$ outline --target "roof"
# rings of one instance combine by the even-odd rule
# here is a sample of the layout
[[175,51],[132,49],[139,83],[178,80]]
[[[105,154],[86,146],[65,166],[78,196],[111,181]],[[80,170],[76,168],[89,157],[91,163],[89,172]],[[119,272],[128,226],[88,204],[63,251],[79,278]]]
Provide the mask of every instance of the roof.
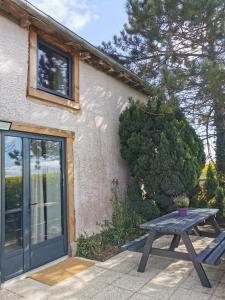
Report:
[[109,56],[104,53],[84,39],[43,12],[27,1],[23,0],[0,0],[0,13],[17,23],[26,28],[32,25],[62,40],[64,44],[69,45],[79,51],[80,55],[80,59],[91,65],[124,82],[128,85],[138,90],[147,95],[150,95],[150,89],[147,83]]

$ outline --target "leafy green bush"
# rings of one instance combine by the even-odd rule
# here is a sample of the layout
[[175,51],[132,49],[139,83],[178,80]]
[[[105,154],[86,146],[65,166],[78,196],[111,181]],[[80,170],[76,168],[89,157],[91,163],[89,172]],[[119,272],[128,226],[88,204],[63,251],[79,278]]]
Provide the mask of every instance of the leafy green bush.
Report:
[[223,218],[225,215],[225,183],[223,177],[217,171],[215,167],[215,165],[209,164],[208,164],[207,168],[206,177],[205,179],[196,191],[196,192],[192,199],[192,206],[196,207],[207,208],[218,208],[219,210],[219,214],[218,214],[222,222],[222,216]]
[[165,102],[159,96],[155,99],[150,99],[147,104],[131,101],[130,105],[120,116],[120,124],[119,131],[121,146],[121,155],[129,164],[132,179],[132,183],[128,188],[128,199],[131,206],[141,216],[149,220],[156,217],[161,213],[165,213],[173,209],[172,196],[184,193],[190,195],[195,188],[199,185],[199,178],[205,161],[204,148],[201,141],[182,113],[175,104]]
[[119,185],[117,180],[113,180],[112,185],[112,221],[105,221],[104,224],[98,224],[101,233],[89,235],[85,234],[81,235],[78,239],[77,250],[77,255],[92,259],[103,260],[113,255],[119,251],[119,247],[129,240],[133,240],[135,238],[144,234],[144,231],[140,229],[138,225],[142,223],[143,219],[139,216],[130,208],[127,200],[127,196],[122,194],[119,189]]

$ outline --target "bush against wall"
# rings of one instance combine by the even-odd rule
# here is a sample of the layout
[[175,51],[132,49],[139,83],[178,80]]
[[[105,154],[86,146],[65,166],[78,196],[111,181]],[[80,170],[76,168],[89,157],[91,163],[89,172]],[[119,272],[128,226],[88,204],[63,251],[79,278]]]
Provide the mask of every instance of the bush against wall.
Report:
[[139,224],[143,223],[143,219],[134,212],[129,206],[127,196],[121,192],[119,188],[119,184],[117,180],[112,180],[112,221],[107,221],[103,224],[98,224],[100,231],[98,234],[94,234],[90,235],[86,234],[82,234],[78,239],[77,247],[77,251],[76,255],[96,260],[103,261],[112,256],[116,254],[120,251],[120,246],[126,243],[127,241],[132,240],[146,233],[139,228]]
[[198,186],[202,168],[205,161],[204,149],[201,141],[182,113],[178,108],[175,103],[166,103],[159,97],[156,99],[150,99],[147,104],[131,101],[129,106],[120,116],[120,124],[119,131],[121,146],[121,156],[129,163],[132,181],[128,189],[128,197],[130,205],[140,215],[147,219],[151,219],[157,216],[161,213],[165,213],[171,210],[173,205],[172,200],[172,196],[183,193],[191,194],[193,190]]

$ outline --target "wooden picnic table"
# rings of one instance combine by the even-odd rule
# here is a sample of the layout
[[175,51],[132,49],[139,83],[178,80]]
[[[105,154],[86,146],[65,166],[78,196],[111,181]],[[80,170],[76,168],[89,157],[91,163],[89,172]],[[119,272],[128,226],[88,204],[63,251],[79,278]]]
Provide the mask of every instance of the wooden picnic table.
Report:
[[[182,260],[192,261],[194,267],[203,286],[210,288],[211,285],[207,276],[203,268],[202,263],[211,264],[215,265],[219,263],[221,257],[225,251],[225,232],[221,232],[221,231],[215,217],[219,209],[201,209],[199,208],[195,209],[189,209],[187,217],[180,217],[177,211],[175,211],[140,225],[140,228],[150,230],[144,245],[143,252],[138,269],[138,272],[144,272],[149,256],[150,255],[154,255]],[[207,233],[199,230],[198,225],[205,221],[210,222],[214,230],[214,235],[216,238],[204,249],[200,253],[196,253],[190,237],[194,230],[196,235],[207,236]],[[173,238],[171,243],[169,249],[153,248],[153,241],[161,236],[168,234],[172,234]],[[176,251],[174,250],[178,247],[181,237],[186,247],[187,253]]]

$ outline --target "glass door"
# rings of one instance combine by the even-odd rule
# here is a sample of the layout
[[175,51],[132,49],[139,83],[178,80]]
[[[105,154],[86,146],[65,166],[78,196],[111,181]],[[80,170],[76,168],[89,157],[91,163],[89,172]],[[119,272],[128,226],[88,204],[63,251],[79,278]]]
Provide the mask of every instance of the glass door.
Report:
[[37,267],[62,256],[67,253],[66,210],[65,180],[64,173],[65,168],[64,155],[64,140],[59,138],[40,136],[35,136],[27,134],[9,133],[3,133],[2,144],[2,210],[1,251],[2,281],[6,280],[33,268]]
[[55,140],[31,139],[30,142],[30,196],[31,218],[31,266],[34,267],[41,265],[44,261],[46,262],[63,255],[65,253],[64,244],[65,237],[64,233],[62,197],[63,197],[63,170],[62,159],[62,142]]

